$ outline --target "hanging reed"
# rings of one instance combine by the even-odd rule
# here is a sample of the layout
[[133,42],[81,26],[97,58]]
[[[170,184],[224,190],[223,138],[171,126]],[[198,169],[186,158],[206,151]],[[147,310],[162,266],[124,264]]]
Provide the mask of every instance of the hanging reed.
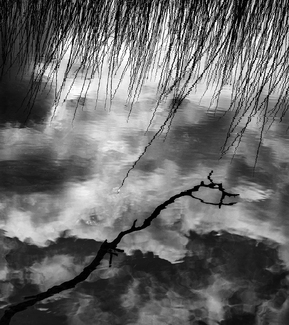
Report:
[[[201,80],[207,80],[208,87],[214,85],[215,92],[212,100],[218,102],[221,91],[225,85],[232,85],[232,98],[229,110],[233,110],[234,114],[222,152],[225,153],[232,144],[238,145],[253,116],[258,115],[264,120],[260,136],[261,140],[267,122],[277,117],[282,119],[287,112],[289,64],[288,58],[288,1],[246,0],[104,0],[56,0],[1,0],[0,5],[0,30],[1,52],[0,71],[3,76],[15,64],[23,74],[27,67],[32,67],[30,95],[32,99],[36,96],[45,70],[49,67],[53,72],[57,70],[65,53],[71,48],[65,75],[67,75],[75,62],[80,62],[80,70],[101,74],[103,60],[108,57],[110,80],[119,69],[125,54],[128,60],[121,74],[130,73],[129,99],[133,102],[139,94],[146,77],[154,75],[158,68],[161,72],[158,85],[158,101],[155,111],[161,101],[173,93],[178,99],[171,109],[165,124],[171,122],[183,98],[187,96]],[[268,108],[269,96],[277,91],[280,98],[272,110]],[[234,132],[242,119],[245,119],[241,132]],[[38,62],[42,62],[42,69],[37,68]],[[114,97],[111,90],[109,96]],[[234,139],[229,136],[235,134]]]

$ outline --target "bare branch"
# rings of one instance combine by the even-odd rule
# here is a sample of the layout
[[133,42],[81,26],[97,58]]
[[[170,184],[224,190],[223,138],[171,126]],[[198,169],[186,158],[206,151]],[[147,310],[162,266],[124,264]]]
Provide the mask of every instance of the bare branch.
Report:
[[[41,301],[65,290],[72,289],[79,283],[85,281],[88,277],[98,266],[106,254],[110,254],[109,263],[111,267],[113,255],[118,256],[117,252],[124,252],[124,250],[117,248],[117,246],[125,235],[135,232],[140,231],[150,226],[151,222],[159,216],[162,211],[175,202],[179,198],[188,196],[198,200],[205,204],[216,205],[220,208],[224,205],[231,206],[237,202],[227,203],[223,202],[226,197],[235,197],[239,194],[228,193],[223,187],[222,183],[215,183],[211,177],[213,173],[212,170],[208,176],[209,183],[207,184],[202,181],[197,185],[192,188],[174,195],[158,206],[155,209],[149,217],[145,219],[141,226],[136,226],[137,220],[134,221],[130,229],[123,231],[111,242],[104,241],[101,246],[95,258],[89,265],[84,268],[82,272],[73,279],[62,283],[62,284],[54,286],[45,292],[32,296],[24,297],[25,301],[18,304],[12,305],[5,310],[4,315],[0,320],[0,325],[8,325],[13,315],[28,308]],[[202,187],[220,191],[222,193],[221,198],[219,203],[208,202],[194,196],[193,193],[198,191]]]

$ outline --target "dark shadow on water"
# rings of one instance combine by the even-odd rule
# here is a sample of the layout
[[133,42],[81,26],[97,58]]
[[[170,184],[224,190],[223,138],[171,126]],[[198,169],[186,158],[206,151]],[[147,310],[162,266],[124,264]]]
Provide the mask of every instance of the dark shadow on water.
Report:
[[[74,291],[54,301],[41,303],[37,306],[48,310],[43,312],[43,324],[55,318],[56,325],[62,324],[67,317],[78,317],[86,324],[91,324],[97,320],[114,325],[129,323],[137,323],[141,310],[151,312],[154,305],[156,316],[162,309],[163,317],[176,317],[167,315],[168,310],[183,308],[189,311],[189,318],[192,324],[209,324],[207,299],[212,295],[222,306],[222,314],[224,318],[219,323],[223,325],[242,324],[250,325],[254,323],[262,304],[266,305],[269,301],[278,310],[282,309],[286,299],[285,293],[287,288],[286,279],[288,273],[283,267],[283,262],[278,258],[277,244],[266,240],[260,241],[226,232],[213,232],[202,235],[192,231],[188,236],[187,253],[185,257],[177,263],[173,264],[149,252],[134,251],[131,256],[121,255],[114,259],[112,269],[107,268],[97,269],[92,274],[92,278],[78,284]],[[13,292],[9,298],[9,302],[18,301],[24,296],[37,294],[37,286],[32,284],[29,272],[24,273],[25,279],[20,281],[12,276],[23,269],[28,270],[34,263],[42,261],[45,257],[52,258],[56,255],[73,256],[73,262],[82,265],[86,263],[84,258],[93,256],[99,248],[101,244],[93,240],[78,239],[74,237],[69,237],[69,233],[63,233],[62,237],[55,242],[48,243],[47,247],[42,248],[12,239],[14,247],[6,257],[7,264],[14,287]],[[29,320],[31,325],[38,324],[40,314],[31,307],[12,318],[17,323],[21,318]],[[111,270],[114,273],[105,273]],[[175,299],[180,302],[176,304]]]
[[26,193],[39,192],[54,192],[62,189],[66,181],[75,181],[75,182],[87,180],[90,173],[91,161],[77,156],[72,156],[68,159],[56,160],[51,157],[32,155],[25,155],[18,157],[18,160],[8,160],[0,161],[0,189],[10,192]]
[[47,121],[48,118],[51,113],[51,109],[53,104],[53,95],[48,86],[44,89],[45,83],[40,81],[36,86],[40,91],[36,94],[30,93],[31,87],[28,79],[21,79],[21,75],[17,74],[17,67],[10,71],[10,75],[5,75],[0,78],[0,125],[8,123],[22,127],[27,125],[31,126],[35,124],[42,124]]

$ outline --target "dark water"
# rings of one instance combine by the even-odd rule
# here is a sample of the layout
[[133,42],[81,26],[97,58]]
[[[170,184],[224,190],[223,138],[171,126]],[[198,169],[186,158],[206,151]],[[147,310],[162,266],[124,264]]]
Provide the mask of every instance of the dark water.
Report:
[[[287,271],[289,263],[288,236],[288,146],[287,121],[273,124],[262,140],[257,166],[254,171],[255,157],[259,145],[261,124],[257,117],[249,127],[233,159],[234,147],[220,160],[220,149],[225,140],[233,113],[224,114],[229,104],[230,88],[224,90],[218,107],[209,107],[211,95],[210,89],[202,99],[203,90],[202,86],[185,99],[168,132],[156,139],[130,173],[123,186],[119,188],[128,171],[147,145],[166,117],[172,98],[160,106],[150,127],[146,133],[156,101],[156,82],[148,80],[129,117],[130,106],[126,104],[127,79],[123,83],[111,105],[105,95],[105,80],[101,84],[97,103],[96,98],[97,79],[92,81],[85,100],[81,89],[83,80],[79,77],[72,86],[69,78],[58,105],[53,102],[53,93],[43,84],[30,113],[22,103],[29,88],[28,79],[18,80],[13,72],[1,81],[0,176],[1,255],[0,266],[1,315],[8,304],[21,302],[23,297],[37,294],[74,277],[93,259],[102,241],[115,239],[119,232],[130,227],[136,218],[139,223],[151,214],[155,207],[174,194],[198,184],[213,170],[213,180],[222,182],[227,190],[241,195],[236,206],[219,209],[189,198],[181,199],[164,211],[147,229],[125,237],[119,246],[125,252],[113,259],[112,268],[108,267],[108,259],[103,260],[101,266],[73,290],[64,291],[14,316],[10,324],[68,324],[72,325],[95,324],[248,324],[288,324],[289,314],[287,294],[288,286]],[[200,196],[209,201],[218,202],[218,192],[201,191]],[[272,96],[270,106],[276,102],[276,97]],[[236,133],[245,125],[241,123]]]

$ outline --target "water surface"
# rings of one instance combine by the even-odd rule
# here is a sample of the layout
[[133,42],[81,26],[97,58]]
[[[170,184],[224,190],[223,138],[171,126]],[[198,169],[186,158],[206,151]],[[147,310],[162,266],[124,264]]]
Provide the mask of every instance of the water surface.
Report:
[[[234,112],[225,113],[230,103],[230,86],[225,87],[217,106],[210,106],[213,90],[208,90],[203,97],[205,85],[201,85],[184,100],[172,124],[147,149],[145,154],[131,169],[166,118],[173,97],[161,104],[150,124],[156,101],[156,80],[147,80],[138,99],[133,103],[126,100],[128,78],[124,80],[112,101],[108,98],[104,80],[95,79],[86,81],[90,87],[83,93],[84,74],[75,79],[71,72],[59,101],[54,103],[53,91],[58,91],[56,84],[50,93],[43,81],[43,90],[37,97],[30,114],[21,104],[29,88],[28,78],[15,78],[13,71],[1,82],[0,177],[1,254],[0,279],[2,312],[8,304],[22,301],[24,296],[30,296],[75,277],[93,258],[104,239],[113,240],[119,232],[130,227],[135,219],[140,223],[151,214],[155,207],[174,194],[198,184],[213,170],[213,179],[223,183],[227,190],[240,195],[236,206],[217,208],[189,198],[181,199],[167,209],[145,230],[125,237],[119,246],[125,252],[114,258],[112,267],[108,268],[108,259],[85,281],[75,288],[54,296],[15,316],[12,324],[106,324],[197,324],[197,320],[209,324],[271,324],[286,324],[287,301],[287,270],[289,262],[287,208],[288,202],[288,148],[287,119],[275,122],[259,144],[262,120],[256,117],[245,133],[237,151],[232,147],[220,160],[220,150],[224,143]],[[210,191],[202,191],[199,196],[208,201],[219,202],[219,193]],[[241,121],[232,137],[240,132],[246,121]],[[278,97],[271,96],[269,106],[273,107]],[[116,87],[120,76],[116,75],[112,83]],[[257,166],[255,158],[259,147]]]

